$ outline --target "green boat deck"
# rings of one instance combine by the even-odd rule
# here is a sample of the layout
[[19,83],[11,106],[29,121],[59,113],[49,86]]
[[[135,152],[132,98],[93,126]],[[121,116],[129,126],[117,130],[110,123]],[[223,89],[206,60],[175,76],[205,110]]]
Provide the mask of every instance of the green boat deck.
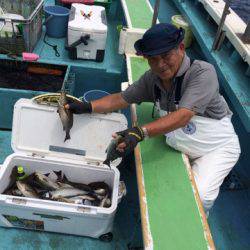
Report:
[[[195,249],[199,250],[214,246],[211,238],[209,229],[205,217],[201,218],[195,198],[191,181],[181,153],[174,150],[166,145],[164,136],[159,136],[140,143],[140,156],[137,162],[137,179],[139,187],[140,203],[141,208],[144,243],[146,248],[163,249]],[[131,21],[132,28],[147,28],[151,26],[152,11],[149,7],[146,0],[140,1],[135,4],[133,0],[125,0],[130,17],[126,18]],[[138,57],[130,57],[132,83],[135,81],[149,68],[145,59]],[[151,121],[152,104],[148,103],[144,103],[136,106],[136,116],[133,117],[136,124],[136,118],[139,125],[145,124]],[[143,12],[143,18],[140,16]]]

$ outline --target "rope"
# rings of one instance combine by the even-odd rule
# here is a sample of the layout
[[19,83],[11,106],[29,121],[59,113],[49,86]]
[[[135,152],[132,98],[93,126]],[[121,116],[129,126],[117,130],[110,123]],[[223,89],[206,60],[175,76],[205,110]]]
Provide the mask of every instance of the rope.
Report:
[[58,46],[56,45],[51,44],[46,41],[46,39],[47,33],[45,33],[43,40],[44,43],[51,47],[52,47],[55,52],[55,56],[58,57],[60,57],[60,53],[58,51]]

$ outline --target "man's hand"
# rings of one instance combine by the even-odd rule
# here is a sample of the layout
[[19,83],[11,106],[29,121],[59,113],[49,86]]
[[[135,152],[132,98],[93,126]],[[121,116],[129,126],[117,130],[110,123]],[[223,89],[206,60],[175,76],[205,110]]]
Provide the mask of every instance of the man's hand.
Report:
[[137,127],[130,128],[126,130],[118,132],[112,136],[116,137],[118,135],[122,136],[122,142],[117,145],[117,150],[122,153],[124,154],[132,152],[136,146],[138,142],[142,141],[144,138],[144,134],[142,129],[140,128],[142,127],[135,126]]
[[74,101],[65,105],[65,109],[68,109],[73,112],[72,113],[76,114],[91,113],[92,113],[92,107],[91,103],[85,102],[86,101],[81,102],[77,101]]

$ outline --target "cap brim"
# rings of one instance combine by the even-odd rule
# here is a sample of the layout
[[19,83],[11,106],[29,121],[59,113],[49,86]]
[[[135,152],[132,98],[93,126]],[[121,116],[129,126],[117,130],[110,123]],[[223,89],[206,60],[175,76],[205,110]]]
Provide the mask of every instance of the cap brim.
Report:
[[173,49],[178,45],[180,44],[184,37],[184,33],[183,35],[181,35],[175,45],[169,46],[164,47],[164,48],[152,50],[150,51],[143,51],[142,47],[143,41],[143,39],[140,39],[135,42],[134,46],[137,55],[150,56],[154,56],[162,54],[167,52]]
[[134,44],[134,47],[136,51],[136,54],[140,55],[144,54],[142,52],[142,48],[141,47],[143,39],[141,39],[137,40]]
[[150,51],[146,52],[142,52],[141,54],[145,56],[156,56],[161,54],[166,53],[173,49],[174,47],[175,49],[175,46],[170,48],[168,47],[169,48],[164,48]]

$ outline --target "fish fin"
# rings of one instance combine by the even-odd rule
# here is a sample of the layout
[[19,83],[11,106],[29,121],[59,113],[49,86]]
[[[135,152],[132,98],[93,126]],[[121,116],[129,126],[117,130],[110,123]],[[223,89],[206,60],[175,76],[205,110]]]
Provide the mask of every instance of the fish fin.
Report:
[[62,179],[61,181],[66,183],[70,182],[69,181],[65,174],[63,174]]
[[110,164],[110,160],[107,159],[102,163],[106,165],[111,169]]
[[66,132],[66,134],[64,142],[69,139],[71,139],[69,132]]
[[59,171],[53,171],[56,175],[59,181],[60,180],[62,179],[62,171],[61,170]]

